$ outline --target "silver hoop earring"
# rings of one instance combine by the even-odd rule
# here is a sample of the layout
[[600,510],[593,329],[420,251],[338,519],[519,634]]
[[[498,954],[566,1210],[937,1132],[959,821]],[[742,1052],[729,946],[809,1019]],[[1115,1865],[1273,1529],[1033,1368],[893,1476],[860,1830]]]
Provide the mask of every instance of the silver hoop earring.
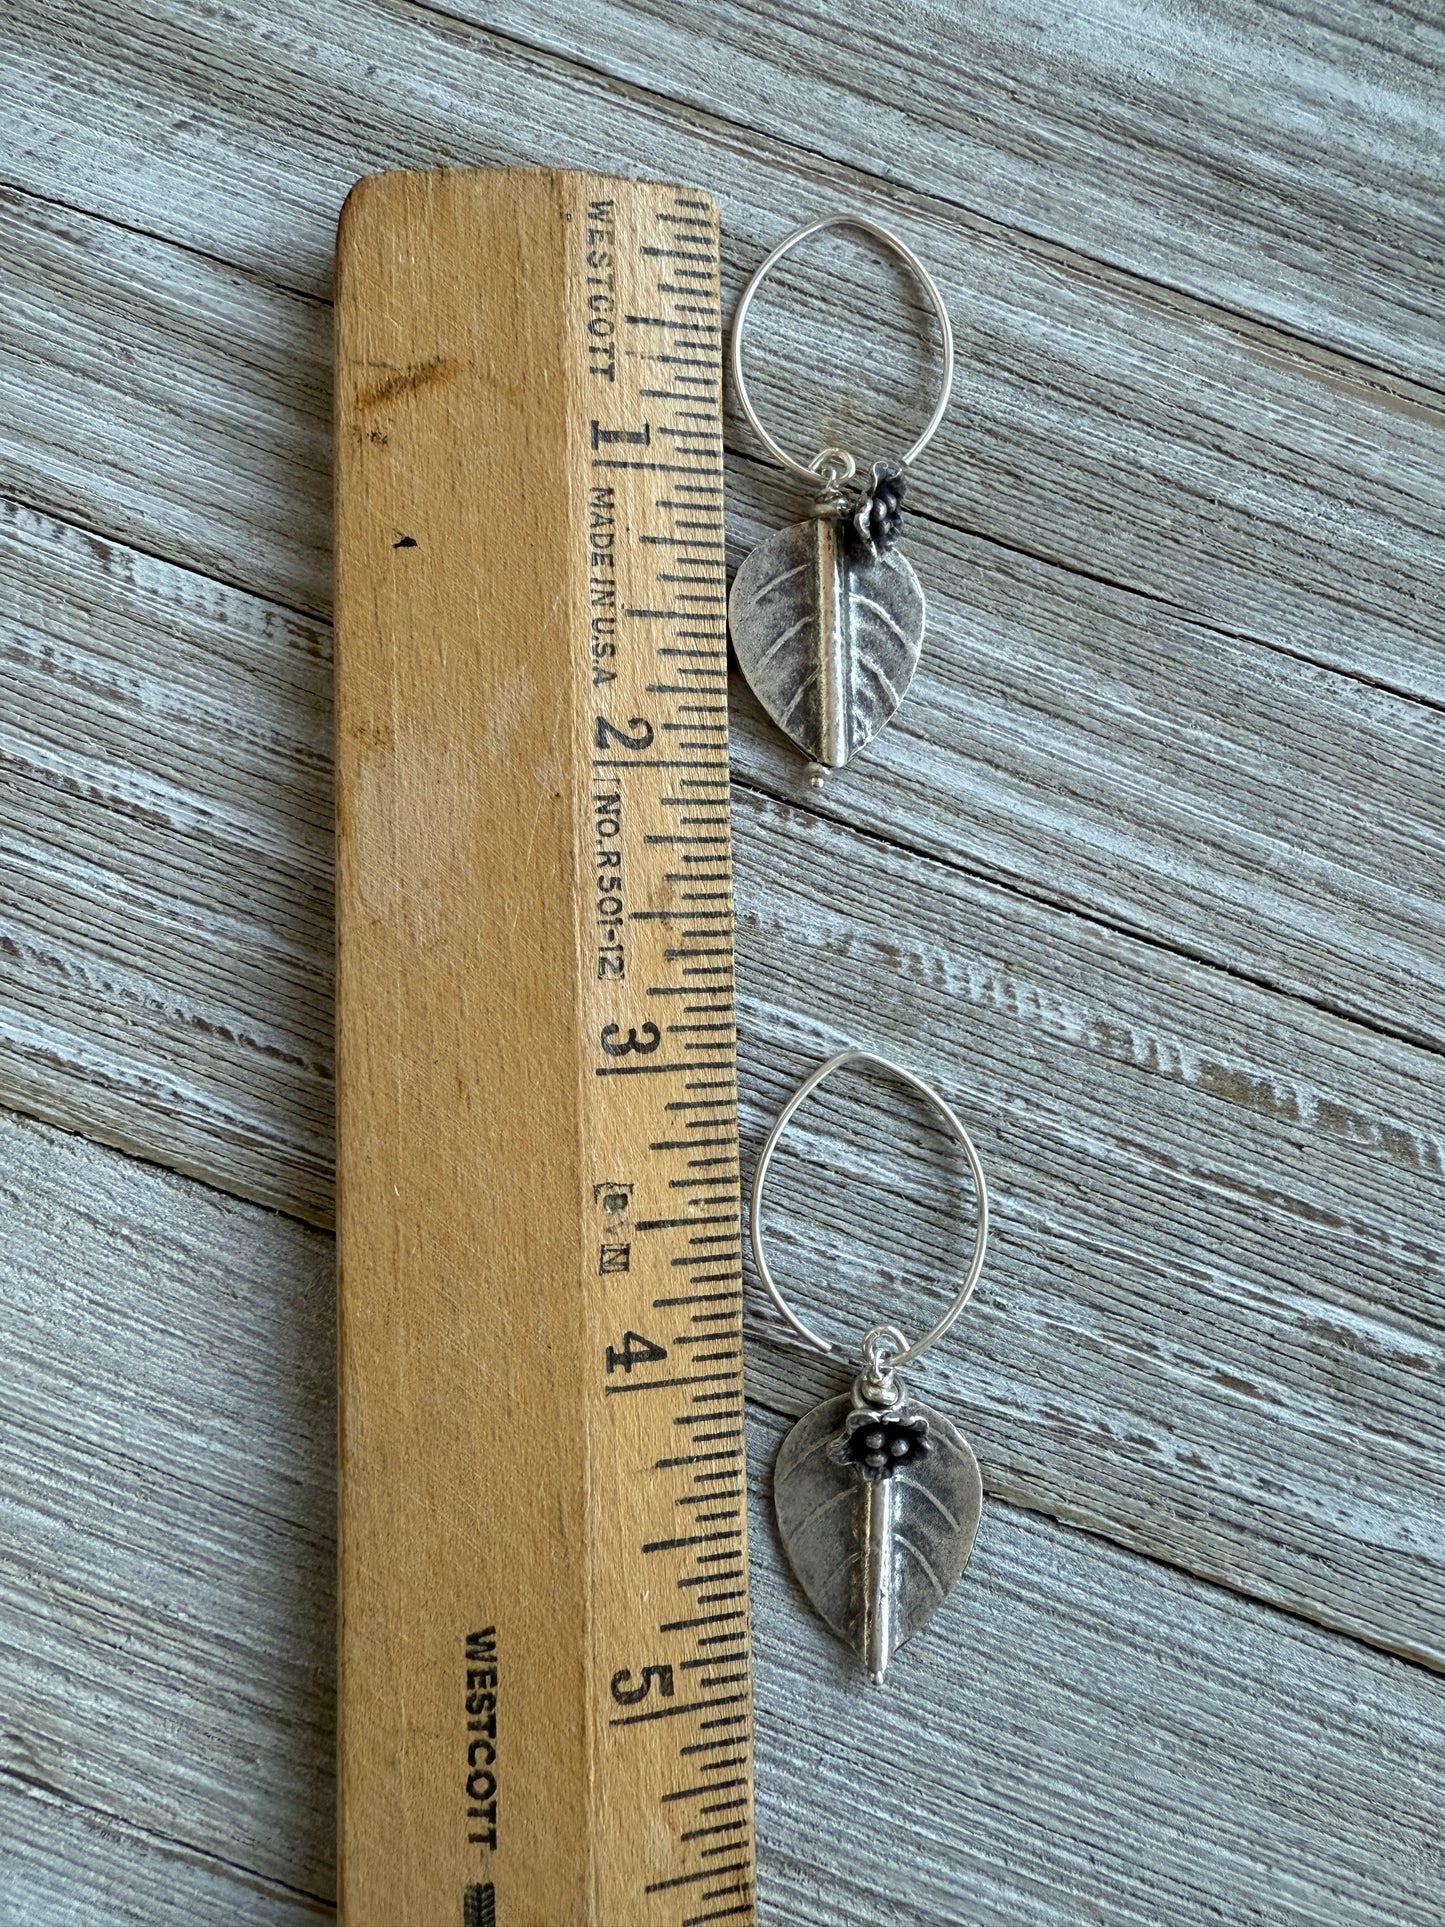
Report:
[[[939,427],[951,399],[955,349],[947,309],[936,283],[913,252],[887,229],[859,215],[837,215],[810,222],[784,239],[763,261],[741,294],[731,333],[732,376],[738,403],[762,445],[776,462],[818,494],[808,519],[776,531],[749,554],[738,570],[728,602],[733,648],[745,677],[770,717],[812,761],[812,781],[820,786],[828,770],[843,768],[891,719],[905,695],[919,660],[925,619],[923,590],[911,565],[894,547],[901,525],[906,469],[923,453]],[[765,278],[786,255],[815,234],[844,225],[866,232],[897,256],[919,280],[938,320],[943,365],[934,408],[922,431],[895,463],[875,459],[861,475],[857,458],[848,451],[827,446],[806,463],[789,454],[764,427],[751,401],[743,365],[744,332],[751,302]]]
[[987,1188],[981,1164],[968,1132],[942,1097],[913,1073],[873,1053],[850,1049],[829,1059],[799,1085],[775,1121],[758,1159],[751,1194],[750,1235],[757,1275],[782,1318],[809,1346],[835,1357],[845,1348],[813,1331],[787,1304],[766,1261],[762,1225],[763,1191],[774,1151],[799,1106],[823,1081],[845,1066],[866,1063],[905,1083],[924,1098],[966,1155],[976,1194],[975,1236],[965,1276],[941,1319],[914,1343],[892,1325],[872,1324],[860,1340],[860,1368],[849,1395],[828,1400],[796,1423],[782,1445],[774,1470],[774,1499],[780,1535],[799,1584],[829,1628],[855,1652],[877,1684],[896,1649],[930,1620],[968,1563],[981,1515],[983,1482],[971,1447],[947,1418],[910,1397],[898,1375],[951,1330],[972,1296],[984,1263],[988,1233]]

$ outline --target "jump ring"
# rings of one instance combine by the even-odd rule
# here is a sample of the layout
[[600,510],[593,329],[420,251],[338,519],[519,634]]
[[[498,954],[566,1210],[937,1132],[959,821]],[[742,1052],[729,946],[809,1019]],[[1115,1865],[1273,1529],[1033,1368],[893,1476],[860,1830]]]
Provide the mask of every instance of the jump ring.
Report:
[[871,1327],[864,1337],[861,1349],[866,1369],[880,1374],[891,1373],[896,1367],[896,1359],[907,1350],[907,1338],[896,1326],[881,1324]]
[[734,317],[730,342],[731,371],[738,401],[757,438],[777,463],[807,483],[817,482],[815,466],[798,461],[780,446],[763,426],[752,403],[743,369],[743,345],[745,325],[752,300],[764,279],[785,256],[810,237],[835,227],[853,227],[870,235],[903,261],[920,283],[938,321],[941,338],[942,370],[937,400],[924,429],[898,463],[901,469],[910,465],[932,441],[950,402],[954,368],[954,339],[946,305],[936,282],[912,250],[883,226],[861,215],[844,214],[827,216],[801,226],[781,241],[764,259],[743,290]]
[[831,489],[853,479],[857,473],[857,463],[850,451],[829,447],[820,451],[808,465],[809,472]]
[[972,1296],[982,1270],[986,1252],[989,1213],[986,1181],[979,1157],[967,1130],[942,1097],[914,1073],[884,1057],[856,1049],[835,1054],[803,1080],[783,1107],[766,1138],[754,1172],[750,1210],[750,1242],[758,1276],[776,1309],[793,1331],[821,1354],[838,1356],[845,1348],[813,1331],[787,1304],[770,1271],[763,1246],[762,1207],[765,1183],[774,1152],[789,1122],[805,1099],[835,1071],[852,1064],[868,1064],[904,1082],[924,1098],[965,1153],[976,1193],[977,1209],[973,1250],[963,1281],[940,1320],[911,1347],[897,1328],[873,1326],[864,1343],[888,1333],[899,1340],[901,1349],[886,1362],[889,1374],[909,1365],[950,1331]]

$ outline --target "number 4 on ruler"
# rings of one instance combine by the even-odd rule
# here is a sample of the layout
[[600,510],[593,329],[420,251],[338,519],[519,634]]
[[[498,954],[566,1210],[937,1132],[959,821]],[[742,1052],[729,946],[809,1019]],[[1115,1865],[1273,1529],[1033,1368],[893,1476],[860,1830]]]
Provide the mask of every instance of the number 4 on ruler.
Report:
[[668,1355],[665,1347],[659,1345],[637,1332],[628,1329],[624,1334],[622,1347],[620,1351],[609,1344],[606,1351],[606,1364],[609,1374],[619,1368],[630,1374],[636,1365],[662,1362]]

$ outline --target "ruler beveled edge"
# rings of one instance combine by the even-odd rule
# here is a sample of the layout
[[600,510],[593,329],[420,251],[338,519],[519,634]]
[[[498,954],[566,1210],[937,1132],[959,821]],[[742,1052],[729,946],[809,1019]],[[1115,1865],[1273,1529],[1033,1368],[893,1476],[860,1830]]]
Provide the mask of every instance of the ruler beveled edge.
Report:
[[[585,405],[574,410],[573,485],[588,504],[589,547],[599,539],[592,516],[618,531],[617,659],[594,663],[583,752],[591,763],[593,806],[616,792],[622,805],[630,933],[624,978],[604,976],[595,908],[581,960],[592,1062],[582,1081],[594,1180],[615,1175],[618,1144],[630,1146],[653,1202],[609,1232],[649,1247],[654,1284],[630,1293],[594,1291],[594,1362],[607,1352],[609,1374],[624,1319],[676,1349],[606,1389],[646,1395],[592,1398],[589,1449],[598,1492],[593,1666],[594,1694],[607,1710],[596,1729],[598,1851],[594,1866],[596,1927],[750,1927],[755,1901],[751,1671],[741,1329],[741,1207],[737,1107],[723,494],[719,219],[712,199],[693,188],[650,182],[622,201],[616,181],[578,180],[575,312],[611,302],[618,321],[611,359],[588,322],[589,355],[575,371]],[[672,1699],[644,1699],[640,1718],[607,1697],[634,1673],[614,1674],[619,1662],[668,1661],[678,1670]],[[703,1146],[660,1142],[689,1135],[681,1118],[708,1117],[705,1190],[691,1155]],[[613,1053],[650,1020],[652,1056],[619,1058]],[[591,570],[593,624],[606,605],[606,570]],[[583,819],[578,844],[600,861],[596,822]],[[627,1409],[657,1415],[653,1425],[619,1423]],[[721,1615],[736,1646],[717,1647]]]

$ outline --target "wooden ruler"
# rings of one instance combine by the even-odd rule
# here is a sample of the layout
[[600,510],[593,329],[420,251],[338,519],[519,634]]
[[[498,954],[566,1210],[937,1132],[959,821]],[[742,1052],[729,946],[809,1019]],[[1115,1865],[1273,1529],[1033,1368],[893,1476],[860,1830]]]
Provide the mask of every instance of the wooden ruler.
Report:
[[729,1927],[754,1920],[738,1163],[733,1017],[717,222],[697,191],[569,173],[502,171],[378,175],[348,200],[338,246],[339,1221],[341,1280],[341,1908],[344,1927]]

